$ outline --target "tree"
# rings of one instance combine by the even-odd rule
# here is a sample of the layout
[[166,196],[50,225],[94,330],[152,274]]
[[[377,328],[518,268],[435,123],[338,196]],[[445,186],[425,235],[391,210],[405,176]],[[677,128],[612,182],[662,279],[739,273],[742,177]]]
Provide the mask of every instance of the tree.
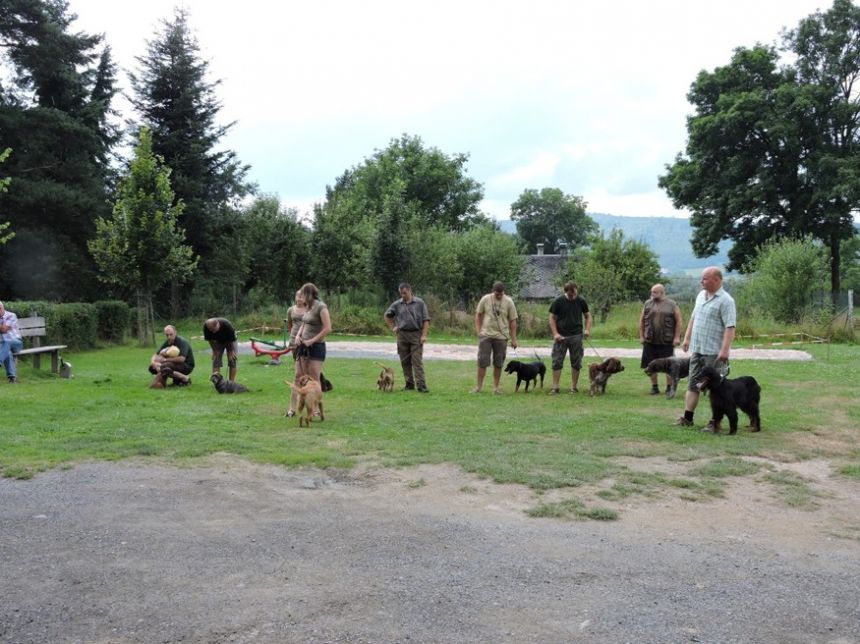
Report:
[[[10,222],[0,223],[0,247],[14,237],[14,232],[4,233],[3,231],[10,227]],[[8,185],[11,180],[9,177],[0,178],[0,194],[4,193],[8,191]],[[4,163],[11,153],[11,148],[6,148],[0,155],[0,163]]]
[[245,179],[249,167],[240,163],[235,152],[219,148],[219,143],[234,124],[218,125],[217,118],[221,105],[214,92],[221,81],[207,81],[208,63],[200,58],[199,46],[189,24],[189,16],[185,10],[177,9],[172,19],[162,21],[162,29],[148,45],[146,55],[137,58],[140,68],[138,72],[130,74],[134,94],[132,101],[144,125],[151,130],[153,150],[172,171],[171,182],[177,196],[186,205],[179,222],[187,232],[189,244],[202,259],[202,267],[207,274],[219,266],[210,260],[217,244],[222,243],[224,217],[230,218],[226,210],[238,210],[242,199],[253,190]]
[[547,254],[557,254],[561,244],[566,244],[569,250],[585,245],[591,235],[597,232],[598,226],[586,213],[587,204],[581,196],[565,195],[559,188],[544,188],[539,192],[533,189],[526,189],[511,206],[511,219],[515,221],[518,234],[527,244],[528,252],[535,253],[537,244],[542,243]]
[[467,303],[474,302],[489,291],[495,281],[503,281],[512,291],[517,283],[526,259],[520,254],[516,238],[499,230],[495,225],[487,224],[474,228],[459,235],[457,247],[458,264],[464,269],[459,284],[458,294],[461,300]]
[[764,244],[750,266],[745,269],[750,275],[743,288],[743,299],[773,316],[776,321],[787,323],[801,322],[812,309],[815,295],[824,286],[827,274],[827,258],[820,243],[814,241],[810,235],[800,239],[789,238],[769,241]]
[[125,177],[121,181],[112,219],[99,218],[96,223],[96,237],[90,242],[89,247],[100,269],[100,279],[107,283],[124,284],[135,291],[138,311],[138,336],[142,346],[150,340],[155,343],[153,296],[158,289],[171,281],[187,279],[194,271],[197,261],[190,246],[184,245],[185,233],[176,224],[184,206],[181,201],[177,201],[170,185],[170,170],[153,154],[151,134],[147,128],[141,128],[139,135],[139,141]]
[[601,234],[592,238],[590,247],[576,250],[568,262],[561,282],[572,280],[576,281],[582,294],[588,301],[593,311],[599,314],[601,323],[605,321],[613,304],[641,299],[643,293],[647,293],[652,285],[660,280],[660,267],[657,257],[645,243],[632,240],[625,240],[622,230],[614,229],[607,236]]
[[699,258],[713,255],[720,239],[733,240],[728,269],[745,269],[768,239],[812,235],[829,249],[831,291],[835,294],[840,290],[840,242],[854,235],[853,214],[860,209],[860,97],[856,84],[860,74],[860,9],[849,0],[836,0],[827,13],[816,12],[784,35],[782,50],[791,62],[780,65],[779,51],[772,47],[737,48],[730,63],[711,72],[701,71],[687,96],[696,113],[688,119],[688,141],[685,155],[679,155],[659,181],[677,207],[692,210],[693,248]]
[[64,0],[8,0],[0,4],[0,39],[8,73],[3,74],[5,85],[0,91],[0,140],[16,151],[6,165],[15,187],[4,200],[4,208],[17,237],[4,247],[3,266],[0,270],[0,291],[28,297],[83,299],[97,295],[96,270],[85,244],[93,235],[95,218],[109,213],[108,194],[112,173],[107,161],[115,138],[109,122],[110,104],[115,93],[113,69],[108,48],[98,51],[103,38],[70,31],[75,18]]
[[[457,234],[488,221],[477,209],[483,195],[482,186],[464,174],[468,156],[463,154],[447,155],[435,148],[427,148],[419,137],[405,135],[391,141],[386,149],[376,151],[362,163],[344,172],[326,192],[326,201],[314,209],[313,244],[317,252],[314,272],[320,285],[329,290],[377,285],[377,270],[385,271],[384,288],[390,289],[395,271],[407,269],[408,253],[417,252],[414,244],[408,250],[399,239],[416,231],[440,229]],[[402,232],[399,236],[392,229],[392,225]]]

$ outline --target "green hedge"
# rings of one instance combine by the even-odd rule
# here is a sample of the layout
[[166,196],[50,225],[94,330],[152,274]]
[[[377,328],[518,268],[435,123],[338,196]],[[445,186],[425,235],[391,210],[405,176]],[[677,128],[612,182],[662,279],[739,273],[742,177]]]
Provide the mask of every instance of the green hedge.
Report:
[[129,307],[123,302],[73,303],[53,303],[41,301],[5,302],[5,307],[21,318],[37,315],[45,318],[47,335],[42,340],[42,344],[66,344],[72,349],[84,349],[94,347],[99,339],[121,343],[129,323]]

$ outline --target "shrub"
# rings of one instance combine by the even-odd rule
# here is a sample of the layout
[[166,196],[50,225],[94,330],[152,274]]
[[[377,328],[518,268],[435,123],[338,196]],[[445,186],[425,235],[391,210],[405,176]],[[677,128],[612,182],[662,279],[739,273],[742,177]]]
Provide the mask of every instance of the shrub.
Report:
[[125,302],[113,300],[114,301],[99,301],[94,304],[97,314],[97,337],[102,340],[115,343],[122,343],[129,328],[131,316],[131,309]]

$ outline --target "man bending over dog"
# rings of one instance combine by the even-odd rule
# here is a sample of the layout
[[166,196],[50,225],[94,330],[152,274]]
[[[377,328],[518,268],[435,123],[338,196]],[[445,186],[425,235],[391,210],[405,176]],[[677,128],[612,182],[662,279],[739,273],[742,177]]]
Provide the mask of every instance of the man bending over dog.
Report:
[[152,356],[149,366],[149,372],[156,376],[150,388],[163,388],[167,383],[168,378],[172,378],[175,385],[180,386],[186,386],[191,384],[190,375],[195,365],[193,353],[190,343],[184,338],[178,335],[174,326],[168,325],[163,329],[166,339],[156,353]]
[[564,286],[564,294],[553,301],[549,310],[549,323],[554,341],[552,352],[553,385],[549,393],[551,395],[558,394],[560,377],[566,355],[570,353],[571,373],[571,384],[570,393],[578,393],[577,386],[584,354],[583,339],[590,335],[592,319],[587,302],[578,293],[578,286],[574,281],[567,281]]
[[508,339],[515,350],[518,345],[516,333],[518,315],[513,300],[505,294],[505,286],[500,280],[494,283],[492,292],[482,297],[477,306],[475,317],[475,330],[479,338],[478,355],[477,385],[471,393],[478,393],[482,390],[487,368],[490,366],[492,353],[493,375],[493,394],[501,394],[500,379],[505,359]]
[[416,390],[421,393],[428,393],[423,366],[423,349],[429,329],[429,315],[425,302],[421,299],[413,295],[411,285],[405,282],[399,285],[400,298],[391,304],[384,314],[384,321],[397,337],[397,348],[405,380],[404,390]]
[[[735,336],[736,310],[734,299],[722,288],[722,271],[716,267],[709,267],[703,270],[701,281],[703,288],[697,296],[696,302],[686,331],[682,349],[691,352],[690,371],[685,401],[685,412],[674,424],[678,426],[687,427],[693,426],[694,413],[699,400],[699,390],[696,384],[701,380],[702,370],[706,367],[713,367],[725,374],[731,345]],[[712,419],[701,431],[714,432],[714,422]]]
[[237,357],[238,351],[237,336],[234,327],[230,321],[224,318],[209,318],[204,325],[204,339],[209,342],[212,352],[212,373],[220,373],[223,362],[223,356],[226,351],[228,365],[228,377],[230,381],[235,381],[237,372]]
[[[681,329],[683,324],[680,309],[674,301],[666,297],[665,289],[662,284],[656,284],[651,287],[650,298],[645,304],[639,318],[639,334],[643,349],[640,365],[642,369],[646,369],[652,360],[660,358],[671,358],[674,354],[674,348],[679,345]],[[676,385],[671,375],[667,373],[666,378],[666,390],[667,398],[671,398],[675,395],[673,390]],[[651,382],[651,395],[656,395],[660,393],[658,383],[658,375],[655,371],[649,375]]]

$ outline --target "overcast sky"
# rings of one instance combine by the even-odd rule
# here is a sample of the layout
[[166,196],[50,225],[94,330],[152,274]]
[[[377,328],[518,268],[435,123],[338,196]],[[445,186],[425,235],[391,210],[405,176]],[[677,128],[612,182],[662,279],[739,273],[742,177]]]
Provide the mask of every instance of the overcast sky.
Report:
[[586,199],[589,211],[632,216],[683,216],[657,187],[657,178],[686,143],[685,117],[692,111],[685,97],[698,71],[728,64],[734,47],[776,42],[783,27],[795,27],[800,19],[831,4],[817,0],[617,0],[613,2],[574,0],[435,0],[429,3],[406,0],[230,0],[150,0],[132,3],[125,0],[70,0],[70,9],[80,16],[74,27],[92,33],[104,33],[122,70],[136,69],[136,58],[177,5],[186,8],[213,79],[221,79],[222,122],[238,121],[224,142],[252,167],[249,175],[262,192],[278,194],[284,206],[307,212],[339,175],[404,133],[420,136],[427,146],[470,155],[467,173],[485,186],[484,211],[500,219],[508,218],[510,204],[527,188],[555,187]]

